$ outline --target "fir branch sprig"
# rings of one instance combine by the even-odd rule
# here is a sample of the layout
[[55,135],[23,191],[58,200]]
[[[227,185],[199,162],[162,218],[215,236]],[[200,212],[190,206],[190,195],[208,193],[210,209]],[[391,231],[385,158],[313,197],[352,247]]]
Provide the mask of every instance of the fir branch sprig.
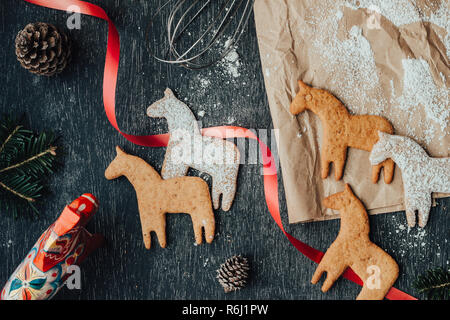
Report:
[[448,300],[450,297],[450,270],[446,270],[442,268],[437,268],[435,269],[429,270],[424,274],[419,276],[414,283],[414,287],[421,293],[426,294],[428,299],[437,300]]
[[8,116],[4,116],[0,123],[0,210],[4,212],[9,212],[15,217],[22,213],[31,211],[38,215],[38,211],[34,205],[35,202],[43,196],[43,192],[45,188],[45,179],[47,175],[53,173],[58,164],[58,159],[57,148],[55,144],[56,139],[54,134],[44,132],[37,135],[23,126],[20,120]]
[[20,123],[23,120],[14,119],[8,116],[4,116],[0,124],[0,139],[1,143],[0,148],[0,161],[3,167],[5,160],[8,164],[10,162],[12,157],[14,157],[18,150],[33,133],[33,132],[24,128]]

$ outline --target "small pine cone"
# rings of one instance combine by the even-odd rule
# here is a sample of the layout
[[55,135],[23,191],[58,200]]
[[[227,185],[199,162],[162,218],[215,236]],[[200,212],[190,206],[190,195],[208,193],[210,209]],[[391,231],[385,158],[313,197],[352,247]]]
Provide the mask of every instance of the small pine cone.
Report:
[[217,271],[217,278],[219,282],[223,287],[226,293],[230,292],[235,291],[244,287],[247,283],[248,274],[249,268],[250,270],[248,260],[240,255],[234,256],[226,260],[220,267]]
[[67,35],[58,31],[56,27],[50,24],[40,22],[29,24],[17,34],[15,42],[15,50],[17,58],[23,67],[36,74],[50,76],[61,72],[71,60],[71,42]]

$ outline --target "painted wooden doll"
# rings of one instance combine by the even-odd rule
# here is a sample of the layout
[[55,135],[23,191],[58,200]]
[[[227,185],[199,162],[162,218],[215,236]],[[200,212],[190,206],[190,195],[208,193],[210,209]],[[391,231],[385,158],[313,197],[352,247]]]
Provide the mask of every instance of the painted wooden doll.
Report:
[[28,254],[9,279],[1,292],[0,300],[38,300],[51,299],[63,285],[69,275],[68,268],[72,265],[78,265],[93,251],[103,243],[103,236],[99,234],[90,234],[84,227],[97,210],[98,206],[97,199],[91,194],[86,193],[81,196],[65,207],[58,219],[43,233]]

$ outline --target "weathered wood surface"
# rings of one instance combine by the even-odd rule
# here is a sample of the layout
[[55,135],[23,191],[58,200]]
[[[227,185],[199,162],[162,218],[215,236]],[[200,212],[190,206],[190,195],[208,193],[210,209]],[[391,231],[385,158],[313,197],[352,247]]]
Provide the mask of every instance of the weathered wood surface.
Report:
[[[52,193],[40,207],[42,218],[35,222],[24,219],[14,220],[3,211],[0,220],[0,282],[4,283],[44,229],[55,219],[65,204],[84,192],[91,192],[98,196],[102,207],[87,228],[106,235],[107,245],[82,264],[82,290],[63,289],[56,299],[354,299],[361,288],[341,278],[327,294],[321,293],[320,286],[310,285],[310,279],[316,266],[292,247],[271,218],[265,203],[260,165],[243,165],[240,169],[236,199],[230,212],[216,212],[218,234],[211,245],[195,246],[191,221],[187,215],[168,215],[168,248],[161,250],[153,236],[154,245],[150,251],[144,249],[135,193],[131,185],[124,178],[108,182],[104,177],[104,170],[113,158],[115,145],[122,145],[128,152],[138,155],[160,170],[165,150],[139,147],[127,142],[110,125],[104,113],[101,90],[107,30],[107,23],[98,19],[83,16],[81,30],[70,30],[76,49],[74,61],[62,75],[52,78],[34,76],[21,68],[15,57],[13,46],[16,33],[29,22],[46,21],[64,28],[68,15],[63,12],[42,8],[17,0],[3,0],[0,4],[1,60],[0,82],[2,89],[0,112],[27,113],[33,129],[54,129],[61,135],[66,154],[64,167],[51,179],[50,186]],[[161,97],[166,86],[172,88],[181,99],[185,99],[205,127],[228,124],[258,129],[272,127],[262,76],[254,24],[252,20],[238,49],[241,64],[237,78],[220,66],[197,72],[161,64],[150,58],[145,48],[144,31],[151,13],[160,1],[93,1],[102,6],[115,23],[121,36],[121,56],[117,94],[117,114],[119,125],[125,132],[135,134],[164,133],[167,129],[165,122],[149,119],[145,114],[146,107]],[[394,256],[402,271],[395,286],[415,295],[412,284],[417,275],[429,268],[439,266],[448,267],[449,199],[443,199],[432,211],[426,230],[407,230],[404,212],[371,216],[372,240]],[[252,262],[252,277],[248,288],[235,293],[225,294],[215,279],[215,269],[232,254],[245,254]],[[339,221],[288,225],[284,195],[280,179],[280,197],[283,219],[288,231],[300,239],[321,250],[326,250],[338,233]]]

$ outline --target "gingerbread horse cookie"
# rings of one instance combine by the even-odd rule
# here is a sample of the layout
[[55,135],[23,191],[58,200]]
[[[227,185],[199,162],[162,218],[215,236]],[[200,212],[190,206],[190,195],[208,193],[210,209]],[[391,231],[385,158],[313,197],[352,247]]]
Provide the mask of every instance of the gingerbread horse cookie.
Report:
[[212,196],[214,208],[218,210],[220,196],[222,193],[222,210],[227,211],[230,209],[235,196],[237,179],[240,161],[240,153],[237,147],[232,143],[222,139],[206,136],[202,136],[197,122],[192,112],[186,104],[177,99],[170,89],[166,89],[164,98],[150,105],[147,110],[147,116],[155,118],[164,118],[167,120],[170,133],[170,137],[163,165],[161,176],[165,179],[184,176],[186,175],[190,167],[209,174],[212,178]]
[[427,223],[432,202],[431,193],[435,192],[450,193],[450,158],[432,158],[415,142],[411,139],[406,137],[394,135],[390,135],[383,132],[379,132],[380,139],[374,147],[370,156],[370,160],[373,165],[377,165],[389,157],[401,168],[404,187],[404,192],[407,222],[410,227],[414,227],[416,223],[415,211],[418,211],[419,226],[424,228]]
[[326,252],[319,264],[312,278],[311,282],[315,284],[318,282],[323,272],[327,272],[327,276],[321,291],[326,292],[345,270],[349,267],[360,277],[364,284],[362,289],[356,300],[379,300],[383,299],[396,280],[398,276],[399,269],[397,263],[382,249],[370,241],[369,236],[369,223],[368,216],[363,204],[353,193],[349,185],[346,184],[345,191],[335,194],[323,200],[324,206],[336,210],[340,210],[341,220],[341,225],[339,233],[336,239]]
[[[371,152],[373,146],[378,140],[378,131],[393,133],[393,127],[387,120],[379,116],[367,115],[351,115],[343,104],[328,91],[311,87],[298,80],[299,87],[299,91],[290,106],[290,111],[294,116],[306,110],[309,110],[318,115],[322,122],[324,129],[321,158],[322,168],[322,179],[328,178],[330,162],[334,163],[335,175],[336,181],[342,178],[347,155],[347,148],[351,147]],[[382,166],[384,168],[384,177],[385,183],[389,184],[392,182],[394,173],[394,162],[389,159],[372,168],[372,179],[373,183],[377,183]]]
[[202,227],[205,231],[206,242],[210,243],[214,240],[215,224],[215,220],[212,208],[208,185],[203,179],[196,177],[180,177],[164,180],[160,176],[154,169],[141,158],[127,154],[118,147],[116,147],[117,156],[108,167],[105,172],[105,177],[109,180],[115,179],[123,175],[127,177],[135,189],[137,197],[141,223],[144,242],[146,248],[150,250],[151,244],[151,231],[155,232],[158,238],[161,247],[166,248],[166,213],[186,213],[190,215],[192,220],[196,243],[201,245],[202,241]]

